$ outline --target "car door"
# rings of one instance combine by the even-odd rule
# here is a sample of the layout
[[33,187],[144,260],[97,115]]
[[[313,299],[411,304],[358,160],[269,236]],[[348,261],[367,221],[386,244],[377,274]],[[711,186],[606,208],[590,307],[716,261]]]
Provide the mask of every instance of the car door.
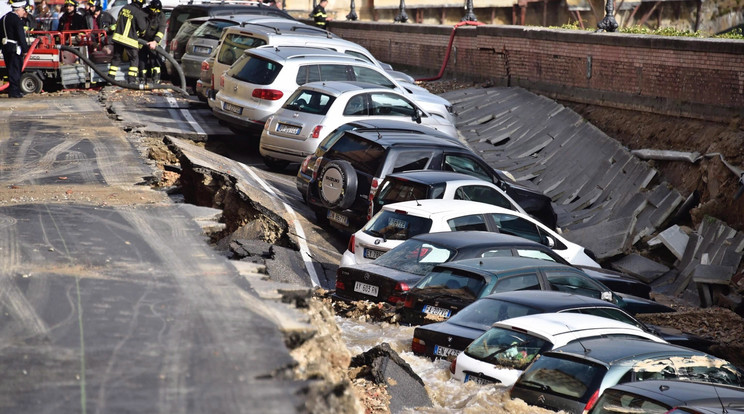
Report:
[[610,301],[612,301],[613,297],[612,292],[605,286],[595,281],[585,274],[579,271],[566,268],[567,269],[543,269],[543,272],[551,288],[554,290]]
[[489,293],[506,292],[522,290],[542,290],[539,276],[536,270],[527,272],[498,278],[492,289]]

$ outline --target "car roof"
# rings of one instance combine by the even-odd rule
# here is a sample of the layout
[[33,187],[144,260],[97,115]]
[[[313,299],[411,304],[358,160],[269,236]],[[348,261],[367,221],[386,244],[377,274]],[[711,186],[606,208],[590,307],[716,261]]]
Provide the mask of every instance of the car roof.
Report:
[[503,272],[508,272],[541,268],[556,268],[569,269],[581,271],[571,266],[539,259],[512,256],[514,257],[495,257],[464,259],[438,264],[435,268],[467,271],[480,274],[486,274],[491,275]]
[[451,231],[449,232],[439,232],[419,234],[411,238],[412,239],[433,243],[445,247],[456,249],[477,246],[522,247],[531,247],[543,250],[550,249],[540,244],[524,238],[516,236],[494,232],[480,231]]
[[452,182],[461,182],[486,183],[486,185],[494,185],[487,181],[479,179],[471,175],[452,171],[430,170],[409,170],[386,175],[385,179],[388,180],[399,179],[428,185]]
[[428,136],[426,140],[422,139],[420,133],[410,132],[401,130],[389,131],[382,131],[374,129],[372,130],[350,130],[345,132],[348,134],[354,134],[362,139],[375,142],[376,144],[386,148],[397,146],[441,147],[464,149],[467,148],[463,143],[457,140],[434,136]]
[[671,344],[640,340],[619,338],[595,338],[570,343],[545,354],[568,355],[574,358],[586,359],[610,365],[621,365],[625,361],[650,358],[658,356],[707,356],[703,352],[680,346]]
[[291,46],[279,46],[265,45],[259,47],[246,49],[245,53],[277,61],[285,61],[294,58],[303,58],[307,59],[314,58],[319,58],[325,60],[337,60],[341,59],[374,67],[374,66],[359,58],[323,47]]
[[[242,22],[238,25],[226,29],[227,31],[232,32],[251,34],[259,33],[264,35],[279,34],[288,37],[292,37],[323,36],[331,39],[342,40],[335,35],[323,29],[300,22],[295,20],[283,19],[284,21],[278,20],[269,24],[264,23],[263,20],[249,21]],[[303,30],[301,33],[299,29]]]
[[540,310],[544,312],[554,312],[565,309],[595,307],[621,309],[621,307],[610,302],[596,298],[564,292],[554,291],[529,290],[501,292],[490,294],[481,300],[497,300],[505,302],[523,305]]
[[387,204],[382,207],[383,210],[398,210],[405,211],[406,214],[427,217],[435,215],[445,215],[457,212],[465,214],[505,213],[512,214],[517,212],[494,205],[474,201],[464,200],[440,199],[426,199],[422,200],[411,200]]
[[456,142],[462,145],[457,137],[450,136],[440,131],[435,130],[430,127],[409,122],[386,118],[381,118],[377,119],[364,119],[350,122],[344,125],[354,125],[354,130],[360,133],[367,132],[375,132],[384,137],[389,134],[393,134],[401,132],[407,136],[416,136],[420,142],[422,134],[433,134],[429,136]]
[[377,91],[395,94],[402,96],[403,95],[394,90],[380,86],[380,85],[363,82],[353,81],[317,81],[307,83],[299,87],[299,89],[313,90],[323,92],[331,95],[338,96],[345,93],[364,92],[370,92]]
[[515,330],[546,338],[567,334],[574,334],[578,337],[592,336],[592,332],[601,329],[615,329],[619,332],[626,333],[635,332],[648,335],[638,327],[616,320],[595,315],[575,313],[539,313],[511,318],[494,323],[493,327]]
[[744,410],[744,388],[727,385],[685,380],[646,380],[624,383],[609,388],[637,394],[671,405],[676,405],[681,401],[684,406],[697,406],[714,407],[719,409],[723,406],[730,410]]

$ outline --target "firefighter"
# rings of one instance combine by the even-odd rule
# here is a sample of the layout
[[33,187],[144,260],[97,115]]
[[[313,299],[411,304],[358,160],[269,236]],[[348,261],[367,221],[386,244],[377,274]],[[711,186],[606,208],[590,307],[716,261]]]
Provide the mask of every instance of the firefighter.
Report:
[[114,78],[119,69],[119,65],[125,60],[123,55],[126,53],[129,61],[129,68],[126,75],[127,83],[139,83],[138,75],[139,67],[139,50],[140,46],[138,42],[139,37],[143,34],[147,27],[147,16],[145,12],[142,8],[145,0],[132,0],[132,2],[122,8],[113,29],[112,39],[114,46],[114,50],[111,65],[109,71],[109,76]]
[[87,27],[90,29],[101,30],[106,30],[115,23],[115,20],[111,14],[102,12],[102,10],[100,2],[95,0],[89,0],[90,7],[86,16]]
[[9,85],[8,89],[10,98],[21,98],[24,96],[20,88],[22,67],[22,57],[29,49],[23,27],[22,19],[26,16],[25,4],[25,0],[9,0],[12,11],[5,14],[0,20],[0,37],[2,45],[2,51],[8,73]]
[[36,19],[34,15],[34,6],[28,3],[24,8],[26,12],[26,16],[22,20],[24,27],[24,31],[27,33],[32,30],[36,30]]
[[77,3],[73,0],[65,0],[64,5],[64,12],[59,19],[58,30],[61,31],[84,30],[87,26],[85,19],[81,14],[77,12]]
[[314,19],[314,24],[318,27],[323,29],[327,29],[327,22],[333,19],[329,18],[325,9],[328,3],[328,0],[321,0],[313,10],[310,16]]
[[141,50],[142,55],[140,61],[140,76],[143,78],[148,78],[155,84],[159,83],[161,74],[160,60],[155,50],[162,39],[166,28],[166,18],[162,11],[162,4],[160,0],[151,0],[147,8],[147,27],[142,38],[148,42],[148,46],[143,46]]

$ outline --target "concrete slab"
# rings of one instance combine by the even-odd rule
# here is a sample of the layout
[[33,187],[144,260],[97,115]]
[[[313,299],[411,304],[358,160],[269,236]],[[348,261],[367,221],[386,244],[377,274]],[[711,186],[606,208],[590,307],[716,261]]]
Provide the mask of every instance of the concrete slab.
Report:
[[611,267],[617,270],[634,276],[647,283],[651,283],[670,270],[667,266],[664,265],[644,257],[636,253],[633,253],[618,260],[611,263]]
[[564,232],[564,236],[571,241],[590,248],[599,259],[611,257],[623,253],[627,247],[628,232],[631,225],[628,218],[623,218],[619,219],[611,220],[602,223],[577,229],[569,229]]
[[735,268],[727,266],[707,264],[697,264],[692,273],[692,280],[697,283],[728,285],[735,272]]
[[688,242],[689,238],[688,234],[681,228],[677,225],[668,228],[649,241],[651,243],[656,240],[664,245],[677,259],[681,260]]

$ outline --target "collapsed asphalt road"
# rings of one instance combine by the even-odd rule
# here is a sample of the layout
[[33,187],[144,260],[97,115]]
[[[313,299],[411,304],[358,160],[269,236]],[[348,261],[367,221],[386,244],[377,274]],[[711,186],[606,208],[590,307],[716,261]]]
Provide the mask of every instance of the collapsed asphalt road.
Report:
[[[224,255],[208,245],[201,226],[188,208],[149,186],[161,172],[143,158],[145,151],[136,135],[127,134],[108,116],[95,93],[34,96],[0,105],[0,180],[0,281],[3,309],[0,325],[0,363],[4,374],[0,384],[0,412],[27,413],[50,412],[145,412],[178,413],[298,412],[311,411],[307,402],[316,393],[333,393],[317,380],[297,380],[293,372],[297,363],[286,348],[288,338],[245,277]],[[144,108],[150,96],[142,95]]]

